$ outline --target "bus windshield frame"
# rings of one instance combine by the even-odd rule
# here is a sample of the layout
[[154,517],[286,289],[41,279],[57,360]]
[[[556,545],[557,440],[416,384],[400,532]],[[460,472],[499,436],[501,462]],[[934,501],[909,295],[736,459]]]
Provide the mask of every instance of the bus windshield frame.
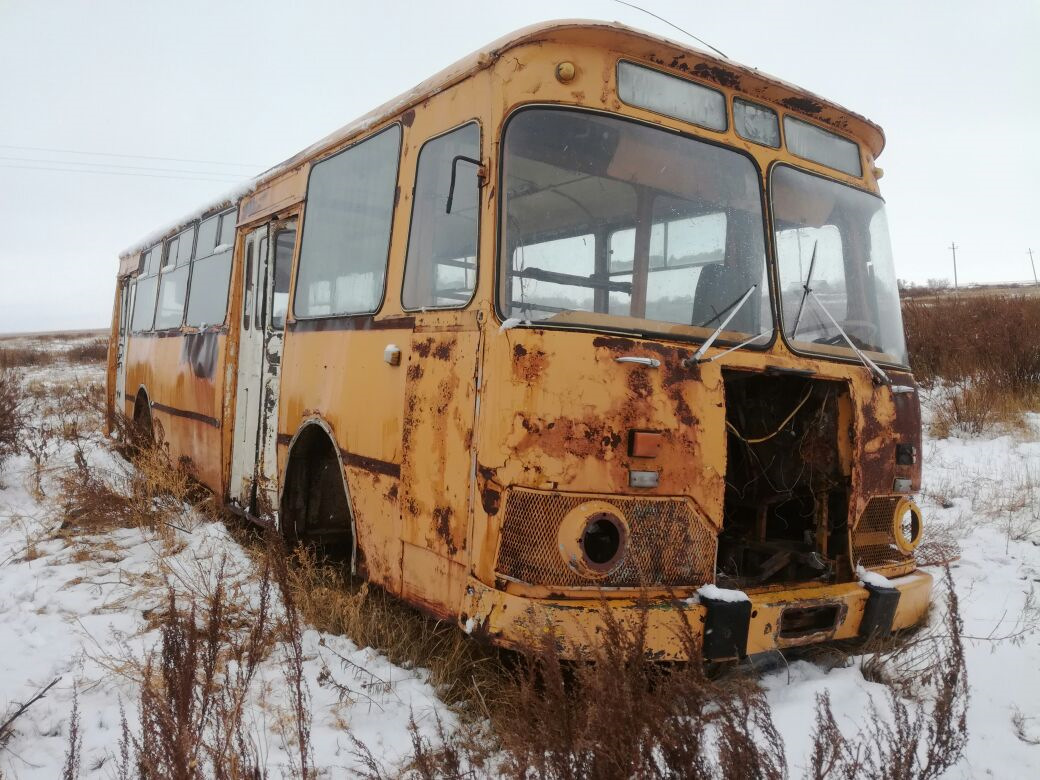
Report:
[[751,155],[730,146],[614,113],[549,105],[518,108],[505,121],[500,156],[497,309],[502,319],[536,322],[538,326],[662,335],[679,340],[705,341],[729,318],[717,341],[739,343],[754,339],[751,349],[768,348],[776,334],[768,277],[764,199],[761,170]]
[[826,357],[855,358],[855,354],[846,341],[846,336],[873,360],[892,366],[907,367],[908,361],[896,275],[890,241],[884,200],[877,194],[786,163],[775,163],[769,170],[769,200],[772,218],[782,327],[787,344],[797,353]]

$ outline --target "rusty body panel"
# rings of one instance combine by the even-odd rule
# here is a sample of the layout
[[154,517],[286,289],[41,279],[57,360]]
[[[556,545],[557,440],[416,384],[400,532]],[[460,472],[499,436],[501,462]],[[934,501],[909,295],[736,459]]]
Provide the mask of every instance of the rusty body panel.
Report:
[[205,332],[160,334],[153,336],[133,336],[128,343],[126,395],[117,406],[127,417],[132,417],[138,392],[144,390],[154,420],[161,424],[164,437],[174,456],[190,458],[200,481],[215,492],[223,487],[221,430],[223,423],[224,364],[228,338],[221,328]]
[[[754,165],[766,206],[770,171],[779,162],[870,194],[878,192],[875,159],[885,143],[880,127],[823,99],[746,67],[617,25],[567,22],[524,30],[474,55],[267,172],[241,200],[227,326],[209,332],[136,335],[131,338],[125,396],[112,406],[132,415],[137,389],[143,389],[175,455],[191,458],[205,484],[226,497],[235,415],[238,338],[243,316],[243,235],[294,214],[306,228],[308,178],[313,164],[394,124],[402,133],[383,299],[374,313],[306,318],[293,315],[300,250],[294,256],[277,403],[277,460],[284,506],[293,465],[317,436],[331,448],[345,488],[353,563],[371,580],[420,608],[505,645],[519,645],[551,623],[575,656],[597,638],[604,598],[623,620],[635,619],[640,595],[651,599],[649,644],[661,658],[682,657],[679,626],[686,621],[699,636],[713,618],[712,605],[695,596],[704,583],[731,583],[752,601],[740,655],[864,633],[870,592],[856,579],[859,562],[890,577],[898,604],[885,631],[914,625],[927,610],[932,578],[916,569],[911,549],[885,556],[899,530],[893,512],[920,488],[920,407],[911,373],[878,354],[890,381],[883,383],[841,342],[824,343],[810,353],[794,350],[777,327],[768,342],[732,349],[743,337],[725,329],[699,362],[690,360],[716,327],[655,322],[642,307],[623,325],[607,314],[543,323],[507,322],[498,304],[509,284],[498,262],[503,243],[503,139],[509,119],[523,109],[550,105],[617,117],[737,151]],[[426,142],[473,121],[481,127],[473,295],[452,308],[408,311],[402,301],[420,151]],[[740,137],[732,123],[734,97],[745,98],[826,129],[859,146],[861,177]],[[711,130],[619,100],[616,74],[620,60],[713,88],[729,105],[725,129]],[[777,316],[780,284],[770,209],[764,210],[770,314]],[[775,491],[748,470],[756,452],[769,452],[771,475],[793,483]],[[649,230],[635,240],[632,274],[648,273]],[[601,560],[591,546],[612,535],[631,555]],[[796,513],[812,516],[796,534],[776,534]],[[138,254],[126,255],[120,273],[133,273]],[[791,425],[802,432],[798,439],[774,437]]]

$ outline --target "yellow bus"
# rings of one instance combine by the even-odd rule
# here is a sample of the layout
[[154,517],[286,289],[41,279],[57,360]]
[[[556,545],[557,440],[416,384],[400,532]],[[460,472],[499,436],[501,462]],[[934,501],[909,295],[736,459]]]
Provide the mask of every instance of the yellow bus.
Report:
[[914,563],[923,520],[911,497],[920,489],[920,406],[907,358],[877,161],[885,140],[879,126],[827,100],[731,61],[616,24],[569,21],[529,27],[488,46],[259,176],[248,188],[124,252],[120,260],[109,363],[109,411],[161,428],[172,456],[191,460],[199,479],[243,516],[278,526],[290,541],[318,542],[342,552],[357,573],[427,612],[502,646],[519,646],[551,628],[568,654],[579,658],[600,636],[605,603],[622,623],[647,615],[650,651],[664,660],[687,657],[681,626],[692,625],[707,659],[737,658],[762,651],[899,630],[923,619],[933,580]]

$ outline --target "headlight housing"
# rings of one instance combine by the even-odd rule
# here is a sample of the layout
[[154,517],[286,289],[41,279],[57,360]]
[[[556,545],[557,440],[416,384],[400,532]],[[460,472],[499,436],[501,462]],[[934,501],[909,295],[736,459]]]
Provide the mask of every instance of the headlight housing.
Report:
[[601,579],[609,575],[624,559],[629,537],[628,523],[618,508],[606,501],[588,501],[577,506],[567,513],[560,525],[557,538],[559,551],[567,566],[581,576],[591,579]]
[[907,555],[912,554],[919,544],[922,536],[923,526],[923,520],[921,511],[917,505],[912,501],[905,499],[898,503],[893,514],[892,535],[898,548]]

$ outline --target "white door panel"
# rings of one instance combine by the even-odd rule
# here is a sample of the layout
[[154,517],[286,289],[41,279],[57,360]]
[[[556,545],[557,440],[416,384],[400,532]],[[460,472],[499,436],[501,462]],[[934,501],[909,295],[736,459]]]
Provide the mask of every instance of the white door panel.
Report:
[[277,521],[277,464],[278,396],[285,313],[291,264],[296,240],[296,221],[292,219],[273,223],[249,232],[245,242],[242,299],[242,320],[240,333],[236,401],[236,428],[233,443],[230,499],[243,509],[262,519]]

